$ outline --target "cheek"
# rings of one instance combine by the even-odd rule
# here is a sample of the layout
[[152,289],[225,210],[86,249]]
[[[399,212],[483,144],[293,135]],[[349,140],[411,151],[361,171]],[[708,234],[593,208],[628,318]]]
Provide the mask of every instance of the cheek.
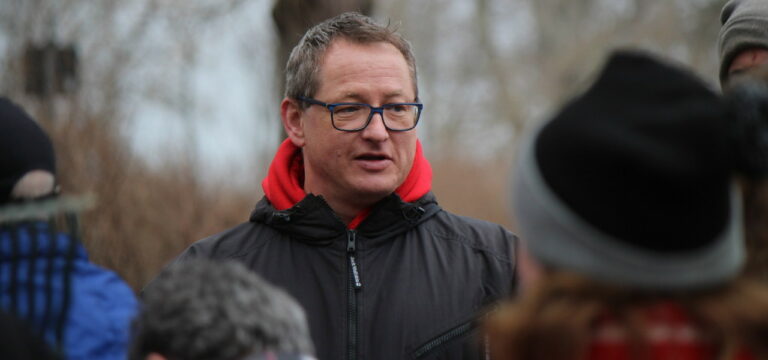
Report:
[[407,134],[411,136],[404,137],[401,139],[397,139],[396,144],[398,148],[398,154],[400,162],[404,164],[405,171],[409,170],[411,166],[405,166],[408,165],[412,165],[414,158],[416,150],[416,139],[415,135]]
[[332,132],[337,130],[322,128],[315,125],[308,125],[305,131],[306,135],[306,147],[316,155],[315,157],[321,160],[329,161],[341,157],[344,152],[344,139],[341,138],[336,134]]
[[349,165],[347,162],[351,150],[348,143],[341,137],[328,136],[320,140],[319,146],[323,147],[321,160],[329,163],[329,166],[332,166],[336,168],[341,168]]

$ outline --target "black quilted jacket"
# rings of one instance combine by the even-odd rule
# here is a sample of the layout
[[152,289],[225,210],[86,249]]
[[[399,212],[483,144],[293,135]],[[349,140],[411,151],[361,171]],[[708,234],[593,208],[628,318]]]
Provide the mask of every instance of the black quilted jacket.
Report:
[[432,192],[415,203],[406,203],[393,194],[377,204],[366,219],[354,230],[348,229],[321,197],[309,195],[289,210],[276,211],[265,198],[257,204],[248,222],[194,243],[176,261],[199,257],[240,260],[272,283],[282,287],[295,297],[306,310],[318,360],[465,359],[482,359],[482,342],[475,334],[477,319],[488,306],[511,293],[514,285],[514,252],[517,241],[514,235],[498,225],[452,214],[439,207]]

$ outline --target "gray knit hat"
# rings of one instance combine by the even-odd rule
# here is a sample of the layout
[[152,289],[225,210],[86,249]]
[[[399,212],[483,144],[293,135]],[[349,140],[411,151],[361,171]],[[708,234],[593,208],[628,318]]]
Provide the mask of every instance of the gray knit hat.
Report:
[[719,77],[721,86],[726,83],[728,76],[728,69],[734,59],[740,52],[752,48],[761,48],[768,49],[768,0],[731,0],[723,7],[720,19],[722,24],[718,40],[718,46],[720,61]]
[[688,71],[658,61],[643,53],[619,52],[612,56],[596,81],[585,93],[567,104],[526,141],[518,158],[514,174],[513,205],[519,233],[534,257],[545,265],[582,274],[603,282],[650,289],[693,289],[721,284],[737,275],[744,262],[740,195],[733,182],[735,152],[728,134],[732,131],[729,105]]

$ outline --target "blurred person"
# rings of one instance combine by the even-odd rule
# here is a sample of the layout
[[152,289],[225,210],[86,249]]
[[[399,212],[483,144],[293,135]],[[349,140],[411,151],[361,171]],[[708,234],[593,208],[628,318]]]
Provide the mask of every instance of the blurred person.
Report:
[[153,284],[153,289],[144,296],[142,309],[134,324],[134,336],[131,354],[131,360],[202,360],[207,359],[228,360],[311,359],[313,350],[304,313],[298,303],[286,293],[263,280],[240,263],[232,261],[215,262],[203,259],[175,264],[164,271]]
[[[768,62],[768,2],[761,0],[731,0],[723,8],[721,14],[722,27],[720,31],[718,45],[720,53],[720,74],[721,86],[726,93],[730,91],[734,82],[743,83],[751,78],[763,79],[768,82],[768,72],[765,67]],[[745,178],[741,183],[744,196],[744,214],[746,225],[747,262],[745,270],[748,274],[768,281],[768,224],[768,187],[765,181]]]
[[[768,183],[764,178],[744,177],[740,182],[744,198],[745,237],[747,252],[747,261],[745,267],[746,274],[768,282]],[[737,101],[733,102],[736,108],[743,109],[743,113],[754,119],[753,123],[758,123],[768,118],[768,104],[761,106],[753,106],[760,103],[762,94],[768,87],[768,64],[763,64],[733,75],[724,91]],[[768,157],[764,157],[759,160],[768,164]],[[755,129],[745,129],[744,132],[751,132]],[[756,156],[762,155],[756,152]]]
[[423,105],[419,102],[415,60],[409,43],[392,29],[376,24],[371,18],[355,13],[346,13],[323,22],[308,30],[290,55],[286,68],[286,92],[281,104],[281,119],[288,138],[280,145],[262,184],[265,196],[251,213],[250,221],[193,244],[176,261],[200,257],[239,260],[271,282],[285,288],[306,309],[318,359],[475,359],[483,352],[473,341],[477,317],[487,306],[513,291],[515,236],[498,225],[452,214],[440,208],[431,190],[432,171],[414,130],[420,119]]
[[[743,115],[746,107],[763,106],[758,102],[737,107],[710,91],[700,80],[685,70],[660,62],[643,53],[623,51],[613,55],[591,88],[565,105],[554,118],[532,133],[523,146],[514,172],[513,207],[527,265],[520,268],[526,281],[520,299],[504,306],[487,321],[486,330],[493,360],[560,359],[677,359],[684,360],[768,358],[768,287],[739,275],[745,260],[743,238],[742,197],[735,180],[739,176],[768,176],[768,120]],[[768,97],[768,89],[761,94],[763,104]]]
[[718,47],[720,58],[719,76],[721,85],[724,89],[733,75],[741,73],[762,64],[768,63],[768,1],[762,0],[729,0],[721,11],[721,27],[718,39]]
[[19,107],[5,98],[0,98],[0,308],[26,322],[66,359],[124,359],[127,353],[130,321],[137,309],[137,302],[131,289],[116,275],[89,262],[84,248],[80,241],[77,214],[87,205],[84,199],[58,195],[54,150],[48,135]]

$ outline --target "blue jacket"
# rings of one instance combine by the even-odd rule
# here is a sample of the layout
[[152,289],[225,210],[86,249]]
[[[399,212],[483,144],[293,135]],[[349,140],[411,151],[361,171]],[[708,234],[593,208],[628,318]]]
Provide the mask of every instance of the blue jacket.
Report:
[[30,322],[54,348],[62,350],[66,359],[113,360],[122,360],[126,358],[131,321],[139,308],[133,291],[114,273],[90,263],[85,250],[79,241],[73,241],[68,234],[57,232],[54,237],[47,221],[25,222],[13,228],[0,228],[0,307]]

